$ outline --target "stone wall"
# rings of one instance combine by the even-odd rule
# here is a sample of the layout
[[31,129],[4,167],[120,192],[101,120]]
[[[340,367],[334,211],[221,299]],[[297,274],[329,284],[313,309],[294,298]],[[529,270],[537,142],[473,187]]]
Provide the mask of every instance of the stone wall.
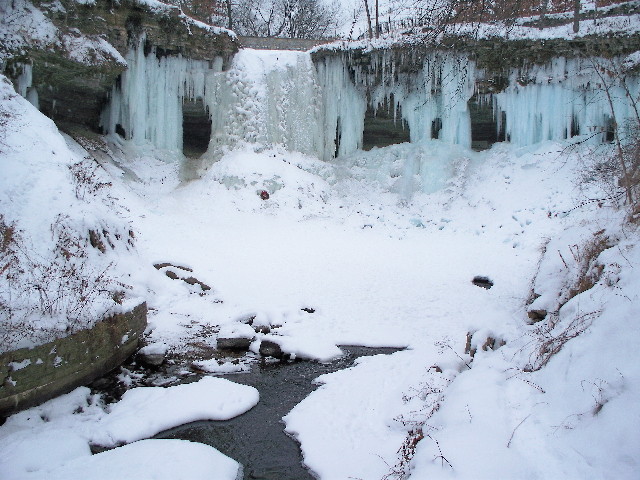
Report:
[[242,48],[248,48],[266,50],[289,50],[306,51],[323,44],[329,43],[331,40],[302,39],[288,38],[261,37],[239,36],[238,39]]
[[97,323],[94,327],[34,348],[27,348],[0,354],[0,416],[6,416],[19,410],[33,406],[86,384],[115,368],[136,351],[139,339],[147,324],[147,308],[144,302],[129,313],[115,315]]
[[[321,47],[315,50],[312,55],[314,62],[320,62],[324,57],[344,56],[350,68],[357,67],[364,71],[381,75],[382,71],[377,63],[382,52],[388,61],[394,65],[393,73],[416,73],[422,70],[425,58],[435,50],[446,52],[465,53],[475,62],[478,69],[484,71],[483,79],[488,81],[492,89],[507,86],[505,75],[512,69],[525,67],[536,64],[543,65],[554,58],[561,57],[571,58],[592,56],[606,58],[625,56],[638,50],[640,43],[640,35],[635,34],[628,36],[590,36],[573,39],[521,40],[510,40],[495,38],[476,40],[464,37],[446,37],[436,44],[426,41],[422,42],[416,37],[406,44],[398,44],[379,49],[363,47],[358,49],[342,50],[329,48],[325,50]],[[478,90],[483,93],[484,85],[482,79],[478,84]]]

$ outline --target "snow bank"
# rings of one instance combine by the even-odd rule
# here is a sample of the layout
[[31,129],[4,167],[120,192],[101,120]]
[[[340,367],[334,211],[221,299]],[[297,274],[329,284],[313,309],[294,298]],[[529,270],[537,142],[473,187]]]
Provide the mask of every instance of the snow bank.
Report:
[[[0,470],[11,479],[48,478],[86,478],[85,473],[91,471],[90,478],[113,478],[114,473],[126,468],[128,473],[140,469],[146,479],[152,472],[155,478],[173,478],[185,476],[189,478],[237,478],[239,465],[213,448],[198,444],[172,440],[152,440],[136,441],[155,435],[161,431],[193,421],[229,419],[252,408],[258,402],[258,392],[252,387],[241,385],[219,378],[206,377],[197,382],[163,389],[159,387],[139,387],[126,392],[122,400],[105,408],[96,396],[92,396],[85,386],[34,408],[12,415],[0,429]],[[89,444],[113,446],[127,442],[136,442],[96,455],[91,455]],[[43,455],[32,455],[37,450]]]
[[69,480],[79,479],[108,480],[115,478],[152,478],[157,480],[183,478],[194,480],[208,480],[212,478],[223,480],[236,480],[241,477],[242,469],[239,464],[210,446],[179,440],[144,440],[85,458],[75,459],[42,475],[30,475],[24,478],[39,478]]
[[415,356],[409,352],[399,352],[392,355],[381,355],[360,358],[354,367],[317,378],[314,382],[322,385],[282,419],[286,425],[285,431],[301,443],[304,464],[322,479],[354,478],[372,479],[383,477],[395,461],[396,452],[405,435],[405,428],[393,420],[403,403],[404,387],[423,372],[424,366],[410,361]]
[[259,394],[255,388],[234,383],[223,378],[205,377],[197,382],[165,388],[159,387],[141,387],[129,390],[125,393],[120,401],[110,407],[100,426],[101,433],[93,439],[98,443],[108,446],[131,442],[152,436],[169,428],[198,420],[226,420],[239,415],[252,408],[258,402]]
[[[446,392],[446,400],[438,413],[431,418],[428,426],[433,438],[420,441],[412,467],[412,475],[422,477],[453,478],[490,478],[508,471],[510,476],[578,479],[588,477],[633,479],[638,469],[637,454],[640,444],[636,434],[640,425],[636,398],[640,392],[640,374],[631,359],[640,338],[638,330],[630,324],[637,315],[638,276],[634,268],[640,260],[636,241],[624,240],[616,247],[607,250],[598,258],[604,268],[602,279],[591,289],[575,297],[561,309],[553,327],[548,323],[519,329],[525,336],[508,343],[497,352],[485,352],[474,360],[472,369],[458,377]],[[548,362],[540,369],[540,359],[548,356]],[[549,250],[548,256],[557,257],[557,252]],[[550,292],[557,286],[549,284]],[[442,461],[440,455],[444,456],[448,463]]]

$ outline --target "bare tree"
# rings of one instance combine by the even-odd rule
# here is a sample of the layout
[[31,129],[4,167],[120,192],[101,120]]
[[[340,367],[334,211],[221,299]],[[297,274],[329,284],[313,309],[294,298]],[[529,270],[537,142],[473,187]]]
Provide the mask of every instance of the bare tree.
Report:
[[335,3],[325,3],[320,0],[239,0],[235,5],[232,13],[235,20],[234,25],[237,32],[244,35],[271,37],[310,38],[320,38],[330,36],[339,25],[339,6]]
[[364,0],[364,4],[367,18],[368,31],[368,35],[370,39],[373,37],[372,27],[370,11],[368,3],[368,0]]

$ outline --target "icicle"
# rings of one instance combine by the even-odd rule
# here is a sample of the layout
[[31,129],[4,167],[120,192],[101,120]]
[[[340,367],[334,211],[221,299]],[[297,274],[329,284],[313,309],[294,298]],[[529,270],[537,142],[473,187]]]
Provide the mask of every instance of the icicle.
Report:
[[17,77],[17,91],[21,96],[25,98],[39,110],[39,98],[36,89],[32,87],[33,75],[32,65],[28,63],[21,65],[22,69],[22,73]]
[[[495,110],[500,121],[502,111],[506,114],[505,130],[512,143],[523,146],[547,140],[561,140],[577,134],[585,136],[585,140],[595,143],[604,142],[612,113],[602,80],[595,69],[604,66],[616,73],[615,61],[600,59],[570,59],[558,58],[543,66],[533,66],[527,69],[511,71],[509,88],[495,96]],[[604,71],[603,75],[607,84],[621,135],[627,135],[627,120],[635,116],[625,90],[618,79]],[[640,92],[637,77],[626,80],[627,88],[636,99]]]
[[180,57],[157,57],[154,48],[146,56],[144,52],[144,36],[136,48],[131,50],[126,57],[129,68],[122,74],[119,87],[113,87],[109,106],[102,115],[102,125],[108,133],[115,133],[118,125],[123,129],[127,139],[138,145],[149,143],[158,148],[181,152],[183,135],[182,126],[182,102],[187,99],[205,98],[207,94],[215,94],[215,88],[210,92],[205,87],[209,78],[221,70],[221,59],[212,62],[191,60]]

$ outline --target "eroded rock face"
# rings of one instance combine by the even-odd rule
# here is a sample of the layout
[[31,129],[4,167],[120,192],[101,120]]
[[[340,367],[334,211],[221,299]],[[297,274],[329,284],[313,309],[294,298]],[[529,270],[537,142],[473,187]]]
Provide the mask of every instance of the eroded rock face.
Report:
[[97,323],[93,327],[33,348],[25,348],[0,354],[0,417],[6,416],[22,409],[36,405],[61,394],[66,393],[81,385],[85,385],[100,377],[121,364],[137,349],[139,340],[147,325],[147,306],[143,303],[127,313],[117,314]]
[[[100,115],[111,91],[119,76],[127,67],[124,57],[132,45],[137,45],[141,38],[145,37],[145,51],[155,47],[157,56],[176,55],[201,60],[209,60],[217,56],[226,63],[238,49],[238,43],[234,35],[222,29],[207,28],[183,15],[178,7],[167,6],[162,9],[153,9],[145,4],[130,0],[115,2],[108,0],[96,0],[94,4],[82,4],[73,0],[60,0],[56,2],[32,0],[33,5],[44,14],[43,27],[50,33],[47,37],[23,33],[9,21],[6,26],[10,32],[18,32],[19,41],[0,46],[0,66],[5,74],[17,84],[24,65],[32,65],[32,86],[37,90],[39,109],[66,130],[78,125],[96,132],[101,132]],[[10,13],[14,17],[31,15],[25,6],[16,4]]]

